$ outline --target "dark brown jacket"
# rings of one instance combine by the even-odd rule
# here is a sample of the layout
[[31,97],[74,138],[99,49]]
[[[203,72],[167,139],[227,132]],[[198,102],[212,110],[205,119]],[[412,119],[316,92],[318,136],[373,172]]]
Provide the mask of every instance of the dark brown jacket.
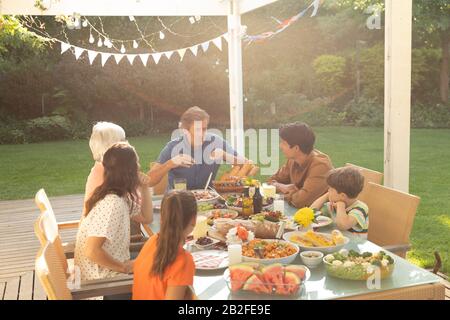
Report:
[[293,160],[288,160],[286,164],[277,171],[269,180],[274,180],[280,183],[287,184],[295,184],[299,190],[292,195],[291,204],[298,208],[309,206],[318,198],[328,191],[328,186],[326,182],[327,174],[333,167],[330,158],[325,154],[317,150],[313,150],[302,165],[298,164]]

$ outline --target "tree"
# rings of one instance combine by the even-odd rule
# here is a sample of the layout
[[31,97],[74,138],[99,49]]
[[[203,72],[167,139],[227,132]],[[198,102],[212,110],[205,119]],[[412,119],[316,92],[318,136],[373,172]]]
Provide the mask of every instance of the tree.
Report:
[[[449,59],[450,23],[450,2],[447,0],[413,0],[413,24],[414,34],[418,34],[425,43],[432,47],[440,47],[442,51],[442,55],[440,73],[440,98],[443,103],[448,103],[449,97]],[[358,11],[365,10],[371,6],[375,5],[384,10],[384,0],[337,0],[338,4],[345,7],[351,7]]]

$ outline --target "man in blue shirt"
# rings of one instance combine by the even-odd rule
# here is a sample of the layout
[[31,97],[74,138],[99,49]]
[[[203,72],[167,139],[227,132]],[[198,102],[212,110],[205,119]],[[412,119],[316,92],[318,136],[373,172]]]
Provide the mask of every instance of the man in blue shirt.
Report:
[[191,190],[204,188],[210,175],[212,174],[210,182],[214,180],[221,162],[224,160],[229,163],[241,164],[250,162],[246,158],[239,156],[235,150],[224,140],[220,136],[207,132],[209,120],[209,116],[205,111],[198,107],[191,107],[181,116],[180,123],[180,128],[183,132],[180,136],[173,139],[168,143],[161,152],[157,161],[148,174],[153,185],[158,183],[168,173],[168,185],[169,189],[174,189],[174,180],[178,178],[182,178],[186,179],[187,185],[187,189]]

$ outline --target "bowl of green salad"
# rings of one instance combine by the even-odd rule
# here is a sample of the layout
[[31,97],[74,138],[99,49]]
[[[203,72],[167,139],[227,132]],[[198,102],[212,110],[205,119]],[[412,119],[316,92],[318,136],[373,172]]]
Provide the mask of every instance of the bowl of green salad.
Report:
[[383,279],[391,276],[394,270],[395,262],[394,258],[384,251],[374,252],[376,253],[368,252],[362,252],[362,253],[352,250],[341,249],[341,250],[335,253],[326,255],[323,259],[324,264],[328,275],[338,278],[348,280],[366,280],[370,277],[378,274],[381,279]]

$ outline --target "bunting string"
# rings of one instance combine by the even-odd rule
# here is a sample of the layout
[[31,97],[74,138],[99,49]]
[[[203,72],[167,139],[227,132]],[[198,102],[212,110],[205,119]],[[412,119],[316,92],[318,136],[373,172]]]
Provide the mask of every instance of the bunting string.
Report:
[[211,42],[218,50],[222,51],[222,39],[228,40],[228,32],[213,39],[187,47],[169,51],[133,54],[102,52],[76,46],[73,45],[55,38],[51,39],[52,40],[60,43],[61,47],[61,55],[68,51],[72,52],[77,60],[79,59],[84,52],[87,52],[88,58],[91,66],[97,57],[97,56],[101,56],[101,65],[104,66],[108,61],[110,57],[114,57],[114,61],[119,64],[125,56],[132,66],[138,56],[145,67],[146,67],[150,56],[151,56],[155,64],[158,64],[163,56],[170,60],[174,53],[177,53],[181,62],[188,50],[195,56],[197,56],[199,52],[199,48],[201,48],[204,54],[210,47]]

